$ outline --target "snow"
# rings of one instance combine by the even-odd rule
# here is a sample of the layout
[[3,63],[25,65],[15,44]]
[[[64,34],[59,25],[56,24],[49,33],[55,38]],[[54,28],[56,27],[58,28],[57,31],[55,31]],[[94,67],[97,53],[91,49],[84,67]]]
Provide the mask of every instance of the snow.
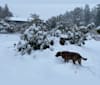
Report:
[[28,21],[28,19],[27,18],[19,17],[12,17],[8,18],[8,20],[13,21]]
[[[13,45],[13,44],[18,42],[19,40],[19,34],[0,34],[0,85],[100,85],[100,59],[99,55],[100,49],[100,41],[91,40],[87,41],[85,46],[81,47],[76,46],[72,45],[65,46],[61,46],[57,43],[50,49],[48,49],[44,51],[33,51],[31,55],[27,55],[21,56],[16,50]],[[73,65],[72,62],[67,63],[63,63],[63,59],[59,57],[60,58],[56,58],[55,55],[57,51],[63,51],[61,50],[66,50],[78,52],[84,57],[88,58],[88,60],[82,62],[82,66],[77,65]],[[54,40],[57,41],[57,39]]]
[[100,28],[100,26],[99,26],[95,29],[99,30]]

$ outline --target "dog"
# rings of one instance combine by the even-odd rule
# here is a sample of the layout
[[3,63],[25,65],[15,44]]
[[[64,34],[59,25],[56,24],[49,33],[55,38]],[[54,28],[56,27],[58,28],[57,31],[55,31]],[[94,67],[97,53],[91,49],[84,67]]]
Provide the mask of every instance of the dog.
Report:
[[76,64],[76,60],[80,66],[81,65],[81,61],[84,60],[85,60],[86,62],[87,58],[82,57],[79,53],[66,51],[61,51],[63,52],[58,52],[56,53],[56,57],[57,57],[61,56],[64,60],[64,62],[69,62],[67,61],[72,60],[73,64]]

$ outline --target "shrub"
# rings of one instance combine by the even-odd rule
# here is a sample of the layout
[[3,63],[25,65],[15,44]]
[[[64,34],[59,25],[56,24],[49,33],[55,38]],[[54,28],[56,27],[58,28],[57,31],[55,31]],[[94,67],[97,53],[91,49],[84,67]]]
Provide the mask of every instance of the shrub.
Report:
[[21,41],[18,43],[17,47],[18,51],[19,51],[23,54],[27,53],[30,54],[32,50],[44,50],[48,48],[49,48],[51,47],[49,46],[54,44],[53,40],[49,39],[48,34],[49,33],[44,31],[44,26],[40,25],[42,26],[37,26],[34,24],[28,28],[22,35],[21,37]]

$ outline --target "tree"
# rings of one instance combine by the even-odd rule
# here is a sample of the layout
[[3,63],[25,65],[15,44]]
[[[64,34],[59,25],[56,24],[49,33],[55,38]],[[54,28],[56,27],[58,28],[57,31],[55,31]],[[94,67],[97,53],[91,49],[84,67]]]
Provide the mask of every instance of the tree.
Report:
[[37,26],[41,26],[39,25],[45,24],[43,20],[41,19],[40,19],[39,15],[35,14],[31,14],[31,17],[29,21],[31,22],[29,23],[31,27],[32,24],[35,24]]
[[6,20],[0,20],[0,32],[12,33],[15,32],[14,26],[13,26],[5,21]]
[[3,19],[10,17],[14,16],[13,15],[11,11],[10,13],[10,11],[7,4],[6,4],[4,8],[0,6],[0,18]]
[[2,15],[3,11],[3,9],[0,5],[0,18],[2,18],[2,17],[3,13]]
[[85,25],[86,25],[90,24],[91,14],[89,5],[85,5],[84,14],[84,19]]
[[49,30],[55,28],[56,26],[57,21],[57,17],[53,17],[49,19],[46,21],[46,25],[47,24]]
[[96,19],[96,22],[95,22],[98,27],[100,24],[100,4],[98,4],[97,7]]
[[83,13],[83,9],[79,7],[76,8],[71,12],[73,16],[73,23],[77,25],[78,26],[85,23],[82,21],[84,21],[84,17],[83,19],[84,16]]
[[50,47],[50,45],[54,44],[53,43],[52,40],[48,39],[49,38],[48,33],[48,32],[44,30],[45,28],[44,24],[40,24],[36,25],[36,23],[34,23],[27,29],[26,30],[22,35],[21,38],[21,42],[20,40],[17,46],[18,51],[21,52],[22,55],[26,53],[30,54],[32,50],[44,50]]
[[13,15],[10,11],[7,4],[6,4],[3,10],[3,18],[12,17]]
[[96,25],[96,21],[97,9],[95,6],[93,9],[92,7],[91,14],[91,24],[93,21]]

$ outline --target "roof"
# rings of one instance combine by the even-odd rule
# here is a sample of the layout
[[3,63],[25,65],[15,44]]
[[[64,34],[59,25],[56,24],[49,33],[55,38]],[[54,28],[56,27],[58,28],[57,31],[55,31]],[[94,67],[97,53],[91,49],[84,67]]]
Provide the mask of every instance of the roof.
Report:
[[14,21],[18,21],[27,22],[29,20],[27,18],[23,18],[17,17],[10,17],[12,18],[8,18],[7,20]]

